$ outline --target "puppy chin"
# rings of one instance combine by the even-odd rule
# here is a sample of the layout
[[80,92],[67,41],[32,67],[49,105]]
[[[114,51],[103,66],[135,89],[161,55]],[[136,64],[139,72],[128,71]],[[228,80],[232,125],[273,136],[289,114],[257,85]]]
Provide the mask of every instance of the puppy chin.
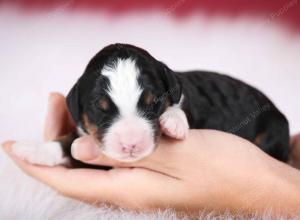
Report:
[[102,153],[106,156],[118,161],[123,162],[135,162],[140,160],[148,156],[153,152],[155,148],[155,144],[154,143],[149,147],[145,148],[143,151],[135,153],[132,154],[128,153],[121,152],[110,147],[103,147]]

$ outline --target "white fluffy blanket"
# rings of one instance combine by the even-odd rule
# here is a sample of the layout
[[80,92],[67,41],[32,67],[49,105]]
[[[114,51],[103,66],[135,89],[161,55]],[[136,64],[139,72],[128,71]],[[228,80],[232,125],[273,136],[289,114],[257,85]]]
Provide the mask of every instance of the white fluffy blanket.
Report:
[[[118,42],[132,43],[145,48],[172,68],[180,70],[195,69],[207,69],[228,73],[254,85],[266,93],[287,116],[290,122],[292,132],[300,131],[299,97],[300,73],[300,37],[290,33],[284,28],[275,24],[274,19],[244,17],[237,20],[232,20],[225,18],[216,18],[207,22],[205,17],[200,15],[187,18],[178,23],[169,16],[153,13],[144,15],[134,14],[128,17],[113,18],[104,12],[98,15],[76,14],[69,14],[59,10],[46,14],[39,14],[27,15],[10,8],[0,8],[0,119],[1,123],[0,132],[0,142],[9,139],[41,139],[43,118],[45,114],[47,95],[50,91],[58,91],[66,93],[82,72],[89,59],[101,48],[109,43]],[[0,219],[4,220],[77,219],[146,219],[177,219],[173,211],[157,212],[152,214],[127,212],[120,210],[112,210],[108,208],[95,208],[60,196],[45,186],[22,174],[7,157],[0,150]],[[212,213],[201,213],[202,218],[213,219],[219,216]],[[222,215],[223,218],[234,218],[230,215]],[[265,219],[269,216],[267,212]]]

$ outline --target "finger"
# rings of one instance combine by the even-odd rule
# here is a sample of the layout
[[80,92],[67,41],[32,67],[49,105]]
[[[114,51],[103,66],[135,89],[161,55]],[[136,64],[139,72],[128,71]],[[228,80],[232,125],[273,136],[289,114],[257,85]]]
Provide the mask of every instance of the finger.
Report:
[[300,146],[300,134],[295,134],[297,135],[293,135],[290,139],[290,144],[293,148],[295,145],[298,145],[298,142]]
[[168,195],[164,189],[165,197],[174,195],[174,192],[170,190],[180,181],[149,170],[141,169],[117,168],[109,171],[86,169],[69,169],[60,166],[54,167],[47,167],[32,165],[21,160],[16,157],[11,153],[10,149],[13,142],[6,142],[4,145],[4,149],[17,165],[21,169],[27,174],[51,187],[63,195],[94,204],[104,202],[120,206],[124,208],[147,209],[154,205],[155,196],[161,195],[160,194],[161,185],[168,185],[169,194]]
[[137,210],[147,210],[147,211],[159,208],[163,208],[172,207],[176,208],[174,204],[172,204],[174,201],[174,194],[180,202],[180,192],[179,192],[182,187],[182,181],[178,179],[152,170],[141,168],[115,168],[110,170],[111,174],[111,178],[115,183],[114,188],[115,186],[114,198],[111,202],[121,207],[126,208]]
[[76,139],[72,144],[71,149],[72,156],[76,159],[85,162],[83,161],[87,161],[95,159],[101,154],[100,149],[97,143],[93,137],[88,135]]
[[68,110],[68,109],[65,98],[62,94],[58,93],[51,93],[49,96],[48,105],[48,109],[45,122],[44,131],[44,137],[45,141],[47,141],[55,139],[61,136],[72,132],[75,128],[75,124]]
[[300,169],[300,134],[299,134],[292,136],[290,140],[290,144],[289,157],[288,163],[294,167],[298,169]]
[[125,163],[112,159],[104,155],[101,151],[99,145],[95,139],[91,136],[82,136],[84,137],[77,138],[73,143],[71,147],[71,152],[73,157],[78,160],[88,164],[101,165],[105,166],[120,167],[126,167],[133,166],[133,164]]
[[[109,186],[109,179],[108,177],[109,173],[103,170],[81,169],[68,169],[62,166],[50,167],[33,165],[26,162],[13,155],[11,148],[13,141],[3,143],[3,148],[16,164],[19,168],[29,175],[51,187],[64,195],[72,197],[77,197],[83,199],[86,197],[91,197],[88,192],[95,192],[96,189],[95,186],[102,188]],[[88,179],[90,181],[85,181]]]

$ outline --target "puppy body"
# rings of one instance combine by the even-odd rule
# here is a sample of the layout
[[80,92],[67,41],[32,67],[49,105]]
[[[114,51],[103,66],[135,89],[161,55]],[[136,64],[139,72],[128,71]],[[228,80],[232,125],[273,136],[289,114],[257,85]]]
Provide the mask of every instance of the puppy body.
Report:
[[266,96],[256,89],[242,82],[227,76],[211,72],[197,71],[191,72],[175,73],[183,89],[183,93],[185,98],[182,107],[187,116],[190,128],[199,128],[214,129],[232,133],[248,140],[260,147],[264,151],[277,159],[283,161],[287,161],[289,145],[289,129],[288,122],[285,117]]
[[[289,130],[287,120],[267,97],[251,86],[227,76],[211,72],[200,71],[184,72],[174,72],[164,64],[154,58],[146,51],[131,45],[123,44],[114,44],[104,48],[90,61],[84,73],[71,90],[67,98],[68,107],[81,134],[86,133],[95,137],[104,154],[118,160],[125,161],[132,161],[140,159],[150,154],[155,148],[157,140],[162,133],[177,139],[185,139],[189,128],[199,129],[203,128],[219,130],[236,134],[254,143],[267,153],[282,161],[287,161],[289,141]],[[64,155],[71,158],[70,141],[60,141],[61,145]]]

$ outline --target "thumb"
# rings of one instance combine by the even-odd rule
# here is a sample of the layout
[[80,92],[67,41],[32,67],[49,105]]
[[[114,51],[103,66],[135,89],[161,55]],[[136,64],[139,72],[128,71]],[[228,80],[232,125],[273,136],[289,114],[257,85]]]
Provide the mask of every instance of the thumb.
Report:
[[71,147],[71,153],[74,158],[84,163],[96,165],[100,165],[116,167],[129,167],[129,163],[124,163],[110,158],[106,156],[102,153],[99,145],[93,136],[87,135],[76,139],[73,143]]
[[96,159],[101,153],[100,150],[99,146],[98,146],[96,141],[92,136],[86,135],[87,136],[80,137],[73,141],[71,148],[71,152],[73,157],[78,160],[83,161],[88,161]]

